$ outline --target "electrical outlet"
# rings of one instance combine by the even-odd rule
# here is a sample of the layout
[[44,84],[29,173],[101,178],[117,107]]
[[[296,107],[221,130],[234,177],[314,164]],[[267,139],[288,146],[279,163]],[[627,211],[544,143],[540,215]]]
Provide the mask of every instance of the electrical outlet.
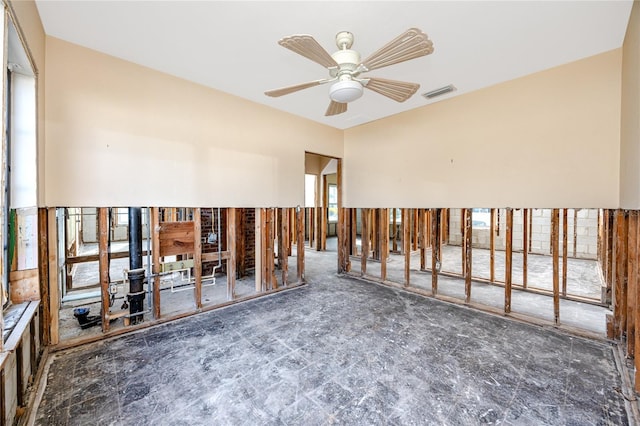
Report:
[[116,284],[111,284],[109,290],[110,294],[117,294],[118,292],[118,288]]
[[215,233],[209,232],[208,235],[207,241],[209,244],[213,244],[217,242],[217,234]]

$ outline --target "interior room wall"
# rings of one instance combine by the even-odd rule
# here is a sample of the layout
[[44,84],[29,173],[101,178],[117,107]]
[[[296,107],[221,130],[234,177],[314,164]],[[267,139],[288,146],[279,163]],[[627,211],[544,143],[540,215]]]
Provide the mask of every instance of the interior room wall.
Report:
[[621,133],[620,178],[620,207],[627,209],[640,209],[640,7],[637,2],[634,2],[623,46],[622,69],[622,100]]
[[347,207],[617,207],[619,189],[621,48],[612,51],[390,117],[345,131],[344,194]]
[[266,107],[47,36],[46,149],[46,205],[53,206],[161,205],[257,207],[304,205],[305,151],[342,158],[342,131]]

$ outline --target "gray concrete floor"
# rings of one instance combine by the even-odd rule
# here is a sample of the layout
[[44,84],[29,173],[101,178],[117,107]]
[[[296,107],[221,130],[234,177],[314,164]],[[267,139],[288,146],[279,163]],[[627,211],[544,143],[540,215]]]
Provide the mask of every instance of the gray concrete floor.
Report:
[[618,425],[630,424],[611,345],[576,337],[370,283],[335,276],[335,254],[307,250],[307,287],[258,299],[55,354],[48,365],[45,388],[35,415],[37,425],[128,424],[154,425],[319,424],[436,424],[441,425],[504,424],[524,425],[589,424]]

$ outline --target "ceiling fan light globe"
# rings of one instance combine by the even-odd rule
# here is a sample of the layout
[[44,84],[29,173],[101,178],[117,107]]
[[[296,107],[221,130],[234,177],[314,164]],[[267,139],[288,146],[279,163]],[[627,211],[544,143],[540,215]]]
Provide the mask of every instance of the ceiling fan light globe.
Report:
[[330,86],[329,93],[331,99],[336,102],[341,103],[346,103],[354,101],[358,99],[362,96],[363,92],[363,86],[359,82],[350,80],[345,80],[336,82]]

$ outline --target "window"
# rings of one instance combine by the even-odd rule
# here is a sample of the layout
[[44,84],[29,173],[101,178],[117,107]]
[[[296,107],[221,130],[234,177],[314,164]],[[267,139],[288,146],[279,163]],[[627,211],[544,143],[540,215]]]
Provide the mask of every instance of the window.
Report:
[[128,224],[128,208],[124,208],[118,207],[120,208],[115,208],[115,225],[118,226],[127,226]]
[[338,193],[336,184],[328,184],[328,222],[338,222]]

